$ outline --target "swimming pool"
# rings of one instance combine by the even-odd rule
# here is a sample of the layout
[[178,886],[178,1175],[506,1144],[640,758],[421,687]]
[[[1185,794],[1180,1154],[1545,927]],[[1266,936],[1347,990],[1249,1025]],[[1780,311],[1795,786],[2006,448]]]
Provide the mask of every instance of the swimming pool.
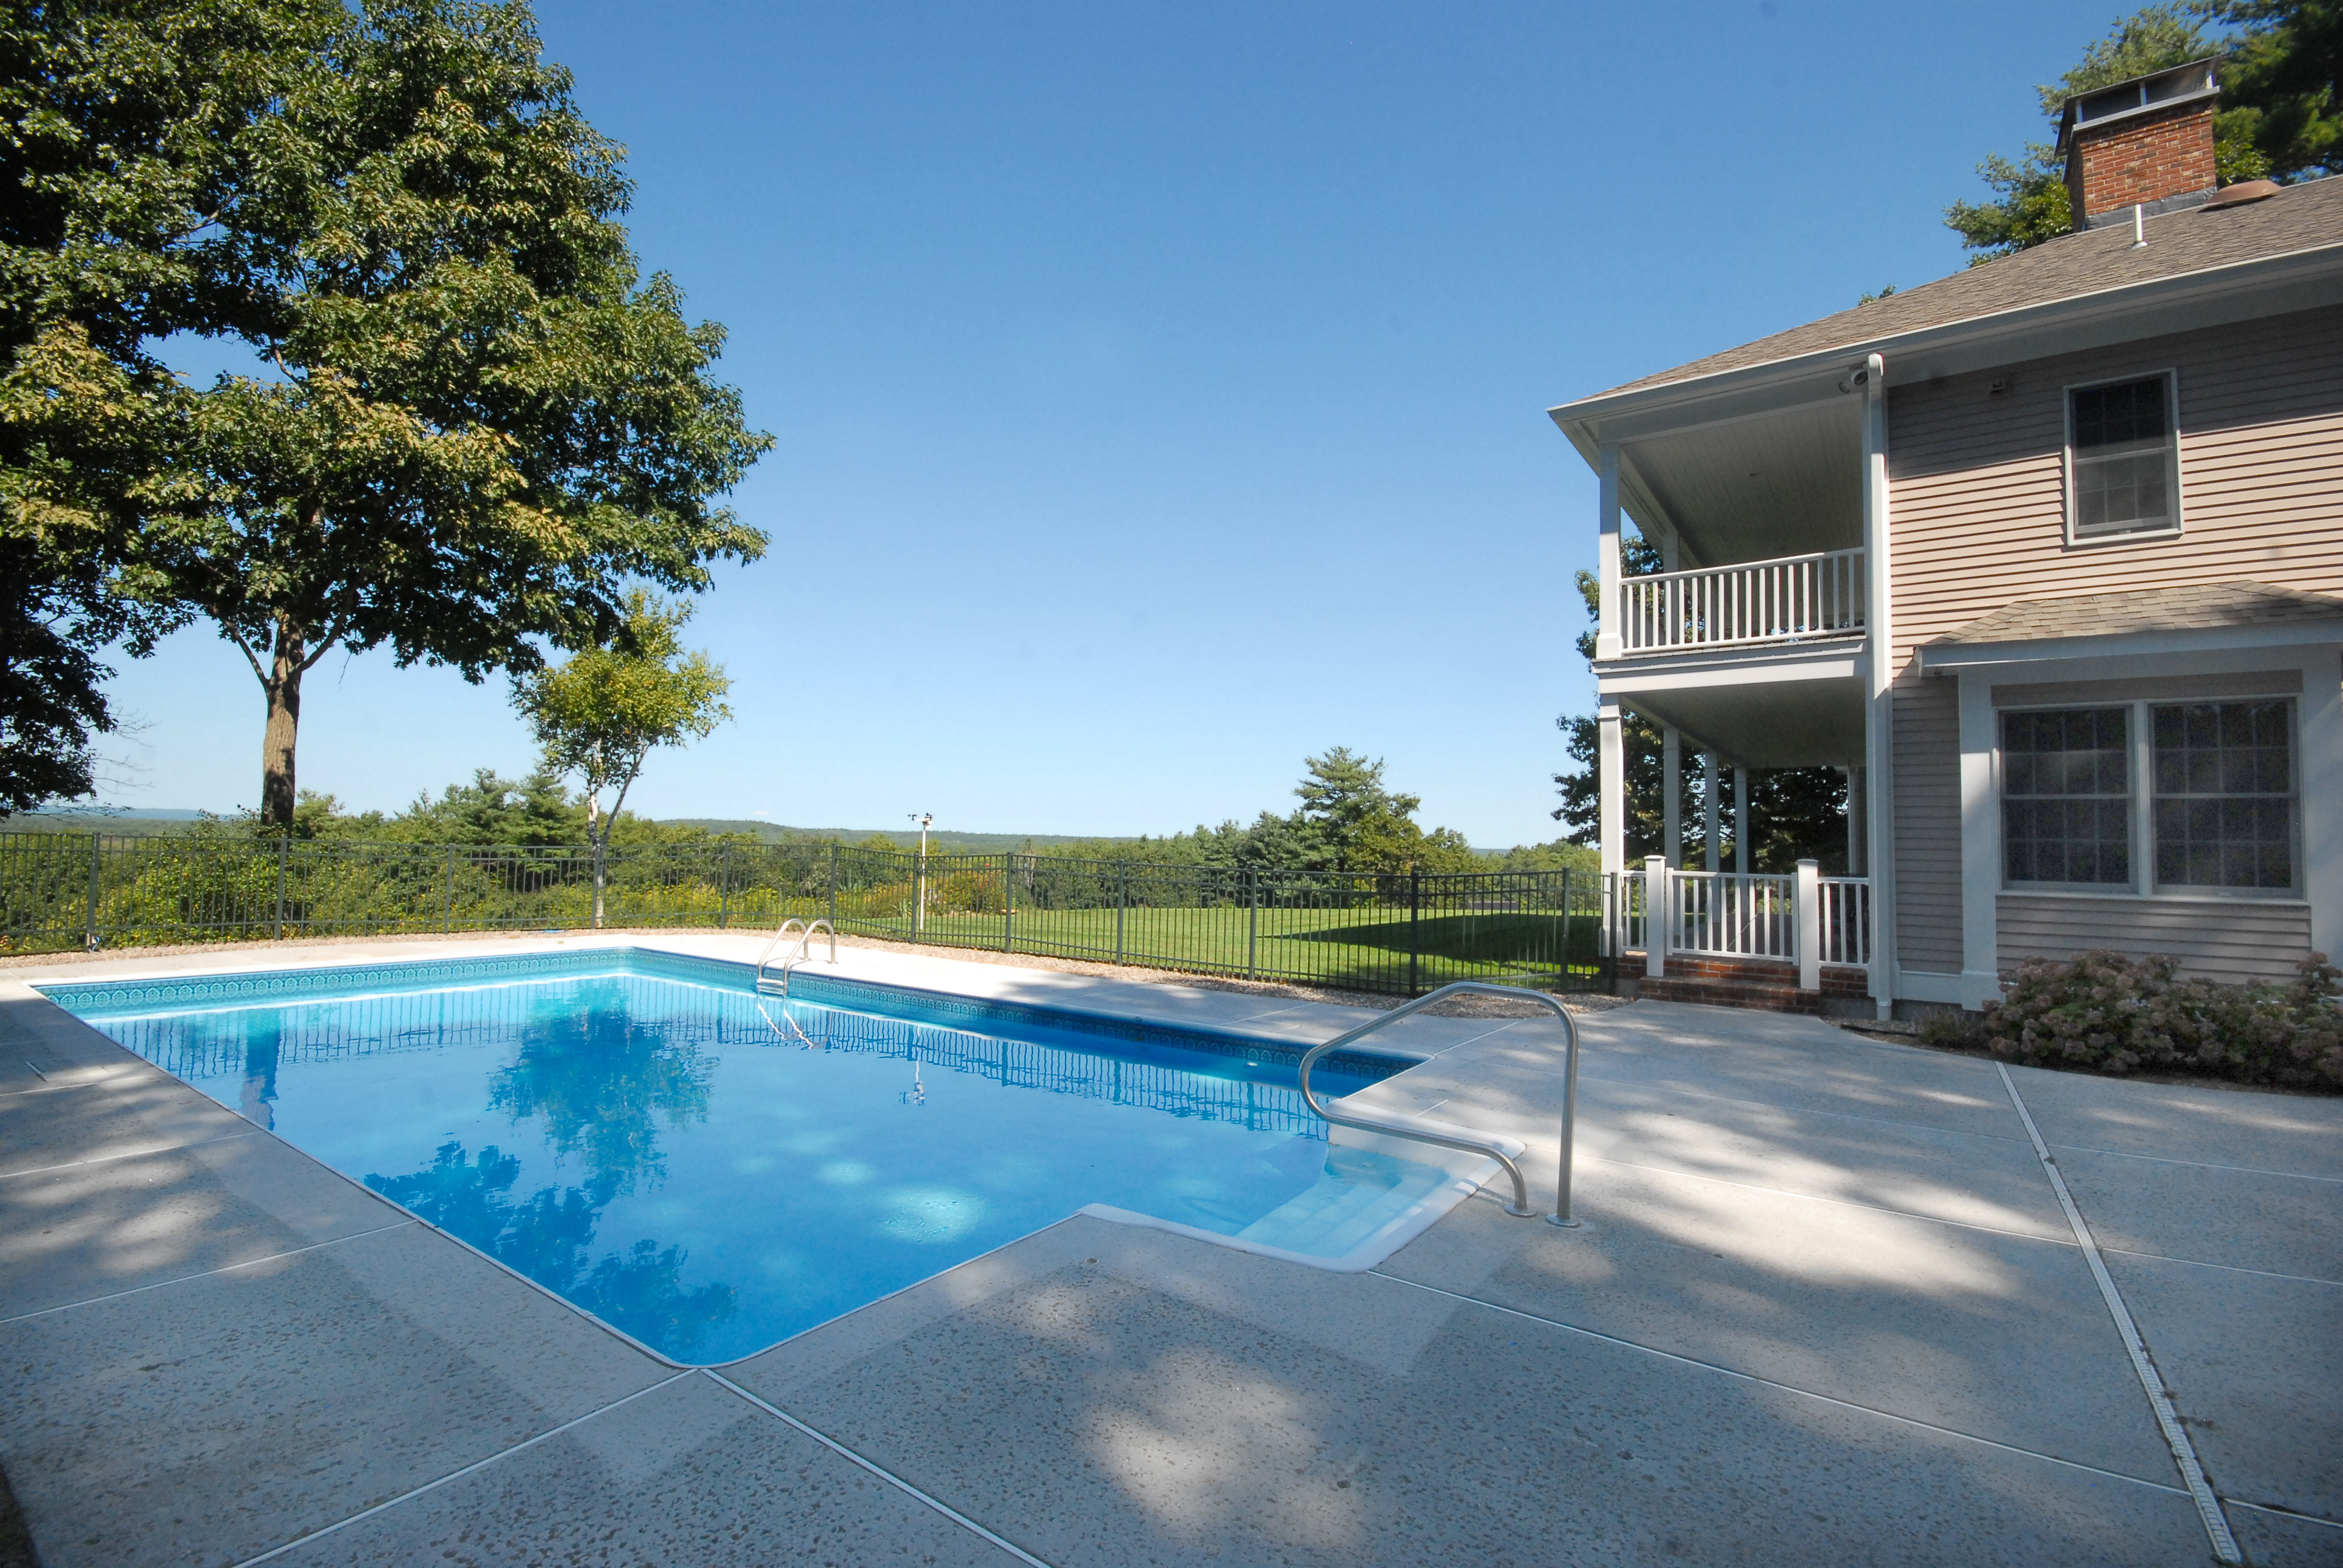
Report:
[[[1269,1249],[1329,1259],[1446,1208],[1462,1188],[1449,1169],[1331,1142],[1292,1084],[1292,1049],[1241,1036],[799,973],[789,1002],[758,995],[748,966],[638,950],[599,950],[508,958],[43,986],[49,998],[158,1067],[677,1362],[731,1361],[1091,1206]],[[1314,1080],[1325,1093],[1349,1093],[1410,1064],[1407,1059],[1357,1054],[1332,1057]]]

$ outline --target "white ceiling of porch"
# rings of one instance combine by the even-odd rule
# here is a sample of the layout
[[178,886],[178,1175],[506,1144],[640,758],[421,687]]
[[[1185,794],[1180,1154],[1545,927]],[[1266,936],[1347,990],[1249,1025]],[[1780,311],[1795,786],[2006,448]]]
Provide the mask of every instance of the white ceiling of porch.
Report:
[[1842,395],[1775,414],[1638,440],[1623,446],[1623,505],[1650,538],[1673,528],[1683,542],[1682,566],[1718,565],[1859,546],[1862,542],[1862,397]]

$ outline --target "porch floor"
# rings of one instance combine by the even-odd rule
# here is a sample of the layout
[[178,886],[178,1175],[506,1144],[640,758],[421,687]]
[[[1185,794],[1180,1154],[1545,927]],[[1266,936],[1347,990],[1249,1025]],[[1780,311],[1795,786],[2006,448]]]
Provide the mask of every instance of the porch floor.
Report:
[[[0,1455],[48,1568],[177,1563],[2204,1563],[2208,1539],[2008,1085],[2046,1140],[2252,1562],[2343,1564],[2343,1101],[2061,1076],[1859,1039],[1813,1020],[1648,1001],[1584,1016],[1576,1231],[1467,1203],[1372,1272],[1339,1275],[1094,1220],[1075,1218],[714,1372],[667,1366],[107,1042],[23,988],[15,970],[0,996]],[[1484,1017],[1413,1020],[1393,1034],[1429,1059],[1361,1098],[1523,1137],[1544,1192],[1555,1174],[1554,1024]],[[1367,1015],[1350,1009],[895,955],[840,956],[859,970],[983,994],[1022,993],[1323,1038]],[[753,955],[754,940],[647,938],[641,945]]]

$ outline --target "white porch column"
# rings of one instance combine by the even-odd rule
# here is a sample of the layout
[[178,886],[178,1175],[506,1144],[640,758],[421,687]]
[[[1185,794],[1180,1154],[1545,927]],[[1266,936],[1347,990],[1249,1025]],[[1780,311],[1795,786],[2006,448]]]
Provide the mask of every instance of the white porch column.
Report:
[[1750,769],[1736,766],[1734,771],[1734,822],[1735,868],[1737,872],[1746,875],[1755,872],[1754,859],[1749,840],[1749,809]]
[[1621,508],[1619,496],[1619,452],[1615,442],[1600,446],[1597,461],[1599,502],[1597,576],[1599,588],[1595,656],[1598,660],[1617,659],[1623,651],[1620,620],[1621,591]]
[[1674,890],[1670,884],[1669,868],[1662,856],[1646,857],[1644,888],[1646,978],[1664,978],[1671,930]]
[[1663,854],[1666,865],[1672,869],[1681,869],[1683,864],[1681,809],[1682,779],[1682,750],[1680,732],[1674,726],[1664,726],[1663,730],[1664,750],[1664,833]]
[[1848,876],[1859,877],[1866,875],[1867,851],[1866,769],[1861,764],[1842,769],[1848,780],[1847,833]]
[[1704,869],[1713,874],[1721,870],[1720,818],[1719,785],[1720,774],[1717,754],[1712,749],[1702,752],[1704,802]]
[[1998,979],[1997,920],[2002,855],[1999,814],[1992,782],[1997,724],[1991,702],[1990,670],[1964,671],[1957,677],[1960,709],[1960,807],[1961,810],[1963,966],[1960,986],[1962,1005],[1974,1011],[2001,994]]
[[1876,353],[1866,356],[1864,382],[1864,500],[1867,690],[1865,777],[1866,874],[1871,881],[1872,940],[1870,990],[1881,1019],[1892,1016],[1897,968],[1893,799],[1893,697],[1896,645],[1892,621],[1890,498],[1887,461],[1888,427],[1884,359]]
[[1622,710],[1616,703],[1603,703],[1598,706],[1598,776],[1600,868],[1604,876],[1614,875],[1624,869],[1624,819],[1625,815]]

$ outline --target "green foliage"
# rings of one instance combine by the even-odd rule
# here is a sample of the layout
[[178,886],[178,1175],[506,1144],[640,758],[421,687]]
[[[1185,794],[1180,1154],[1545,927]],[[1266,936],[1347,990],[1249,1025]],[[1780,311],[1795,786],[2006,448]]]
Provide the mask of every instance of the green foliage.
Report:
[[2157,955],[2137,960],[2100,950],[2061,963],[2030,960],[2021,965],[2005,996],[1978,1014],[1946,1014],[1929,1020],[1923,1035],[1934,1044],[1989,1050],[1995,1056],[2032,1065],[2121,1075],[2139,1071],[2194,1073],[2247,1082],[2298,1087],[2343,1088],[2343,973],[2318,953],[2301,960],[2298,979],[2288,984],[2231,985],[2177,976],[2177,960]]
[[548,769],[580,775],[587,809],[586,829],[592,842],[602,842],[601,794],[613,789],[615,814],[651,750],[703,738],[731,716],[723,699],[729,688],[729,677],[702,653],[683,649],[678,633],[691,613],[689,604],[669,603],[639,588],[628,595],[623,618],[609,644],[580,651],[558,668],[534,670],[516,682],[516,699],[543,749]]
[[2205,0],[2205,15],[2239,30],[2227,53],[2222,77],[2225,111],[2220,122],[2224,144],[2236,139],[2248,146],[2260,162],[2251,173],[2223,171],[2223,181],[2271,176],[2292,179],[2343,172],[2343,5],[2334,0]]
[[1600,857],[1597,849],[1565,839],[1558,839],[1546,843],[1512,848],[1498,859],[1494,869],[1505,871],[1552,871],[1564,870],[1588,875],[1600,874]]
[[[2157,3],[2117,20],[2056,82],[2036,86],[2042,112],[2055,126],[2068,96],[2212,55],[2220,55],[2221,106],[2215,118],[2217,180],[2223,185],[2263,177],[2296,178],[2337,171],[2343,143],[2343,5],[2328,0],[2198,0],[2193,4]],[[2049,143],[2030,143],[2017,160],[1993,154],[1977,169],[1994,196],[1984,202],[1955,201],[1945,216],[1977,265],[2072,232],[2073,216],[2061,159]],[[2223,35],[2207,30],[2221,25],[2236,29]]]
[[[377,0],[348,9],[327,0],[157,0],[22,11],[5,36],[17,156],[47,202],[10,240],[15,290],[9,376],[0,387],[1,481],[49,551],[158,613],[200,612],[244,651],[268,699],[262,800],[267,820],[288,826],[297,805],[293,769],[301,677],[331,647],[389,647],[399,662],[448,663],[470,678],[540,664],[539,638],[573,648],[608,639],[624,618],[628,579],[698,591],[716,558],[755,558],[766,540],[713,503],[770,442],[745,427],[737,394],[709,378],[723,331],[686,322],[671,279],[639,277],[619,220],[629,196],[618,153],[576,110],[568,73],[544,63],[528,7],[459,0]],[[175,330],[240,341],[255,351],[255,371],[191,388],[163,374],[148,346]],[[123,120],[126,151],[94,140]]]

